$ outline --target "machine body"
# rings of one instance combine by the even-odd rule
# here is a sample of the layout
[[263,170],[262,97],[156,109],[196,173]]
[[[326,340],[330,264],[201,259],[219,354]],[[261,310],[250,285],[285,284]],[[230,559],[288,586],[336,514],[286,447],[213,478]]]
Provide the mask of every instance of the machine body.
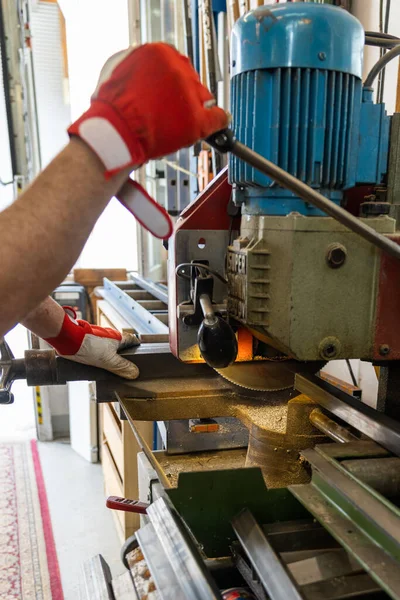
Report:
[[[196,330],[184,323],[183,314],[189,310],[192,301],[189,280],[176,279],[175,268],[179,263],[206,261],[210,267],[227,278],[227,286],[215,281],[213,300],[236,330],[247,329],[253,337],[253,347],[239,345],[237,361],[288,356],[304,361],[358,358],[369,360],[397,360],[400,355],[400,335],[393,326],[393,316],[400,310],[400,262],[384,253],[324,213],[235,156],[231,156],[228,179],[225,172],[180,216],[170,254],[171,301],[172,351],[184,362],[202,360],[196,344]],[[231,93],[234,135],[237,139],[337,204],[350,209],[349,197],[358,197],[354,214],[373,229],[399,243],[395,220],[389,216],[387,203],[376,203],[360,218],[360,206],[369,190],[378,188],[382,197],[387,190],[390,121],[383,104],[373,104],[371,89],[362,87],[364,33],[360,23],[346,11],[331,6],[300,3],[289,3],[259,8],[248,13],[236,23],[232,36]]]

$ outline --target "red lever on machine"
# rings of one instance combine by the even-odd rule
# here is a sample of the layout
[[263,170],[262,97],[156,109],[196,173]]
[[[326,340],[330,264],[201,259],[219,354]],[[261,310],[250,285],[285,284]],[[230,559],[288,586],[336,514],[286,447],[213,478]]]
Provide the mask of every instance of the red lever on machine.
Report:
[[147,514],[147,509],[149,504],[121,497],[113,496],[109,496],[106,502],[106,506],[111,509],[119,510],[141,514]]

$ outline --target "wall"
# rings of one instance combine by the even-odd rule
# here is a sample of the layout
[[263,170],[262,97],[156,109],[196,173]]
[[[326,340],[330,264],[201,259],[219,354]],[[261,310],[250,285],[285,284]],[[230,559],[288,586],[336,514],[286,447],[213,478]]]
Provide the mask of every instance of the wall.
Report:
[[70,122],[70,109],[68,99],[63,86],[63,70],[62,51],[60,41],[61,37],[59,9],[56,3],[38,2],[32,5],[30,16],[32,39],[32,46],[39,131],[39,138],[42,166],[43,169],[68,142],[68,136],[66,130]]
[[[365,30],[379,31],[379,0],[353,0],[352,9],[353,14],[360,20],[363,25]],[[397,58],[390,62],[386,69],[384,99],[389,114],[393,113],[395,108],[397,85],[397,80],[399,59]],[[400,2],[392,0],[391,4],[389,25],[388,32],[399,37],[400,37]],[[379,57],[379,48],[366,47],[365,51],[364,70],[364,78]]]
[[[10,154],[6,112],[3,88],[3,77],[1,64],[0,60],[0,180],[3,182],[10,182],[12,179],[12,172]],[[0,185],[0,212],[13,201],[13,185]]]
[[[127,0],[59,0],[66,22],[71,112],[72,121],[89,107],[90,97],[96,86],[100,70],[109,56],[129,45],[128,10]],[[120,204],[117,200],[113,199],[100,217],[77,263],[79,267],[107,268],[120,267],[137,270],[137,248],[136,221]]]

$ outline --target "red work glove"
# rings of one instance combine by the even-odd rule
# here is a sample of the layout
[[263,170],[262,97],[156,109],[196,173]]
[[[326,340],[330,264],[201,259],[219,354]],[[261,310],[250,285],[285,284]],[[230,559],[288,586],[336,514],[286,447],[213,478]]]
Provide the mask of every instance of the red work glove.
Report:
[[129,166],[136,167],[152,159],[161,157],[188,146],[228,126],[227,114],[216,106],[212,94],[200,83],[199,78],[190,61],[171,46],[164,43],[153,43],[120,52],[110,58],[103,67],[98,85],[92,97],[90,108],[68,129],[69,135],[77,135],[88,144],[104,164],[106,179]]
[[[65,306],[65,317],[60,332],[57,337],[44,339],[47,343],[54,347],[58,354],[70,360],[102,368],[127,379],[136,379],[139,374],[138,367],[118,354],[117,351],[131,346],[138,345],[139,341],[136,335],[128,333],[123,334],[110,328],[104,328],[90,324],[83,320],[75,320],[76,314],[72,308]],[[74,316],[72,319],[67,312],[71,311]]]

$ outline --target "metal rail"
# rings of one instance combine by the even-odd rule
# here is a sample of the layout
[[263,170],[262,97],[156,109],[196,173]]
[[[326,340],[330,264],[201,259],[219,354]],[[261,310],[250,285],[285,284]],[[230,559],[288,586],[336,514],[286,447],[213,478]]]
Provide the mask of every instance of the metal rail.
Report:
[[151,464],[157,475],[161,484],[162,484],[165,489],[172,487],[162,467],[140,432],[137,427],[134,421],[128,412],[125,413],[138,444]]
[[311,423],[320,431],[325,434],[331,439],[337,442],[342,443],[358,441],[358,438],[349,431],[328,417],[321,411],[318,409],[314,409],[310,414],[309,418]]
[[298,589],[296,584],[276,553],[268,541],[262,529],[258,524],[250,511],[246,508],[236,517],[232,520],[232,526],[261,582],[272,600],[302,600],[304,597]]
[[367,486],[345,469],[344,465],[332,459],[321,444],[313,450],[302,451],[303,457],[312,465],[312,484],[289,486],[290,491],[318,520],[331,534],[360,564],[381,588],[393,598],[400,599],[400,575],[399,562],[400,556],[399,509],[389,502],[373,489]]
[[162,497],[149,506],[147,513],[161,546],[178,581],[184,598],[188,600],[221,600],[221,595],[215,582],[208,571],[197,549],[190,538],[183,524],[179,517],[170,506],[166,498]]
[[[153,282],[153,281],[146,279],[139,275],[133,274],[130,277],[133,282],[134,283],[151,294],[156,298],[167,305],[168,305],[168,288],[162,284]],[[124,282],[125,285],[129,282]]]
[[354,427],[388,450],[399,456],[400,456],[400,424],[396,421],[388,416],[377,411],[332,386],[325,381],[313,375],[302,375],[296,374],[295,379],[295,388],[299,391],[309,396],[324,408],[346,423]]
[[167,342],[169,337],[168,332],[168,327],[153,314],[142,306],[139,302],[129,296],[125,291],[120,289],[117,285],[104,277],[104,289],[103,294],[105,299],[120,312],[120,313],[132,326],[138,334],[153,334],[161,337],[157,338],[157,341],[163,341]]

